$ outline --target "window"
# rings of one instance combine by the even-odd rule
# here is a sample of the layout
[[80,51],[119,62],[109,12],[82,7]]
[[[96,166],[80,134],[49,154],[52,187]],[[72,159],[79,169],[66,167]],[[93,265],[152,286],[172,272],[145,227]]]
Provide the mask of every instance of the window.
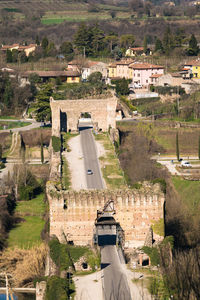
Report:
[[140,73],[138,73],[137,76],[140,77]]
[[146,80],[146,83],[148,83],[148,80]]

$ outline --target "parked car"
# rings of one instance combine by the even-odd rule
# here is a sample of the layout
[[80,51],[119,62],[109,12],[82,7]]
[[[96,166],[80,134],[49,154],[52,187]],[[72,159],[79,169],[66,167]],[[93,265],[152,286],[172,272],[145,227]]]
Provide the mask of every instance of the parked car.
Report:
[[138,89],[137,88],[139,89],[142,88],[142,85],[139,83],[134,83],[134,88]]
[[191,167],[191,166],[190,162],[182,160],[181,162],[181,166],[184,167]]
[[92,175],[93,173],[94,172],[90,169],[87,170],[87,175]]

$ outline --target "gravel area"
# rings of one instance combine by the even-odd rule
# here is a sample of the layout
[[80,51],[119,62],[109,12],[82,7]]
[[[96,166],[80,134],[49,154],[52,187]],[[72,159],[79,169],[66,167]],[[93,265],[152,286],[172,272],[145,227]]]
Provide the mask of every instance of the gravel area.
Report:
[[101,271],[97,272],[96,272],[89,275],[74,277],[75,287],[76,285],[76,291],[75,300],[101,300],[103,299],[102,288],[102,283],[101,279],[102,273]]
[[[68,142],[68,144],[71,150],[70,152],[65,151],[64,154],[69,164],[69,167],[71,175],[71,179],[72,189],[77,191],[83,189],[87,189],[86,174],[86,172],[84,166],[84,160],[82,151],[80,135],[71,138]],[[103,146],[100,142],[96,142],[97,154],[98,157],[104,155],[105,151]]]
[[86,176],[84,166],[84,161],[81,144],[80,138],[80,134],[68,140],[68,144],[71,150],[70,152],[65,151],[64,154],[69,164],[69,167],[71,175],[71,179],[72,189],[75,190],[87,189],[87,187]]

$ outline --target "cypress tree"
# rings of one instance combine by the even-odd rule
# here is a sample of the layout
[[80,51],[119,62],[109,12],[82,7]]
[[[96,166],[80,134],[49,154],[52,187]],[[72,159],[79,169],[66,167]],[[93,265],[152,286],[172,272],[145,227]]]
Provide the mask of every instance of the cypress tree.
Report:
[[43,142],[43,137],[41,133],[41,162],[43,165],[44,161],[44,155]]
[[176,153],[177,159],[179,162],[179,144],[178,131],[176,134]]
[[200,136],[199,134],[199,138],[198,149],[198,157],[200,161]]
[[3,152],[2,145],[0,143],[0,160],[2,160],[2,156]]

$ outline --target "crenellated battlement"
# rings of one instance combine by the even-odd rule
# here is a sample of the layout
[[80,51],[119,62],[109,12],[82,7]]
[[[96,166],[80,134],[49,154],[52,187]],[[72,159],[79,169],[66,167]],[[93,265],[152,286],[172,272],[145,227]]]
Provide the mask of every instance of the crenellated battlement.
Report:
[[114,203],[116,212],[115,219],[119,222],[125,233],[125,241],[127,245],[144,244],[145,239],[150,227],[157,221],[163,218],[163,208],[165,200],[165,196],[161,190],[159,184],[152,184],[146,183],[139,189],[111,190],[85,190],[77,192],[72,190],[66,191],[57,189],[53,183],[49,182],[47,185],[47,192],[50,210],[50,233],[51,235],[55,234],[62,241],[62,233],[64,232],[66,236],[76,244],[85,245],[92,242],[93,231],[97,210],[102,209],[109,199],[114,201]]

